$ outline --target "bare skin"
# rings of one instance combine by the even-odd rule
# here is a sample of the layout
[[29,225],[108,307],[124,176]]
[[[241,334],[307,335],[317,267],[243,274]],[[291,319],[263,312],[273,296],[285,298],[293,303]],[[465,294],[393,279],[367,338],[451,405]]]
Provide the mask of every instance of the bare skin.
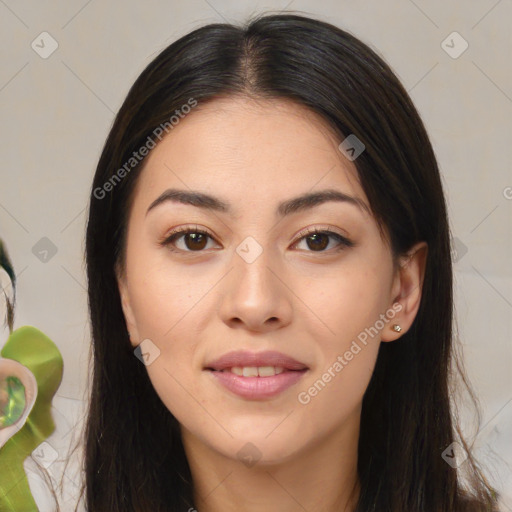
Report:
[[[127,326],[134,347],[149,338],[161,353],[146,369],[157,393],[181,425],[182,437],[194,480],[196,509],[200,512],[254,512],[353,511],[358,496],[357,453],[362,399],[374,368],[380,342],[394,342],[409,329],[419,308],[427,248],[425,243],[416,244],[396,271],[387,241],[381,237],[358,179],[355,166],[338,149],[339,142],[319,117],[292,102],[225,98],[195,107],[148,156],[138,182],[129,219],[125,272],[119,272],[118,282]],[[304,363],[309,368],[300,381],[276,396],[262,400],[242,398],[221,387],[204,367],[207,362],[237,348],[255,352],[275,349]],[[155,199],[169,188],[200,191],[222,199],[232,207],[230,213],[165,201],[146,212]],[[349,202],[330,201],[280,217],[276,213],[277,204],[300,195],[332,188],[357,199],[363,206]],[[181,234],[166,246],[158,243],[176,227],[207,230],[208,236],[193,240]],[[379,328],[350,360],[344,357],[360,334],[374,325]],[[343,245],[335,236],[323,235],[316,239],[302,230],[315,227],[322,231],[328,230],[349,239],[354,246]],[[249,251],[263,250],[250,264],[235,250],[250,236]],[[309,391],[326,372],[332,376],[317,393]],[[249,466],[242,456],[252,449],[257,462]],[[345,360],[341,371],[332,370],[339,355]],[[383,326],[377,321],[390,310]],[[399,333],[392,329],[396,323],[403,329]]]

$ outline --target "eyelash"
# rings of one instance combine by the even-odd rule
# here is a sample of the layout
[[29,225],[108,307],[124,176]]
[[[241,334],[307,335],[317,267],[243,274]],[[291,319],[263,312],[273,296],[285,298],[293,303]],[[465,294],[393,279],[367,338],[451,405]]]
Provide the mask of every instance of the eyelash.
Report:
[[[336,248],[330,250],[314,251],[310,250],[306,252],[319,253],[338,252],[346,248],[353,247],[355,243],[343,236],[331,230],[330,231],[327,226],[321,229],[316,228],[306,228],[299,233],[297,238],[292,245],[294,246],[308,236],[316,234],[323,234],[335,238],[339,244]],[[188,226],[175,229],[159,241],[159,245],[169,247],[167,248],[173,252],[194,253],[206,252],[204,250],[194,251],[177,249],[171,246],[172,243],[181,236],[192,233],[206,235],[212,239],[215,240],[213,236],[207,231],[198,227],[192,228]]]

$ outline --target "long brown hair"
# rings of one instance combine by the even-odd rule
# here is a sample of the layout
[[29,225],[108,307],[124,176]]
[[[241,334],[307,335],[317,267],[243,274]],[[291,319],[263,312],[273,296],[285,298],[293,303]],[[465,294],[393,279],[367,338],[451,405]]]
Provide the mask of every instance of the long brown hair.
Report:
[[[291,100],[321,115],[341,140],[352,133],[365,144],[366,150],[354,161],[364,190],[379,226],[388,232],[394,258],[406,252],[414,243],[425,240],[429,248],[420,308],[411,329],[397,342],[381,343],[375,369],[363,399],[358,457],[358,474],[362,488],[356,512],[451,512],[495,510],[496,491],[487,483],[460,432],[450,401],[452,363],[461,370],[464,382],[475,400],[454,350],[452,276],[449,226],[441,179],[435,155],[420,116],[393,71],[372,49],[348,32],[322,21],[298,14],[259,15],[241,26],[216,23],[198,28],[168,46],[145,68],[130,90],[115,119],[99,160],[91,191],[86,238],[86,256],[93,356],[92,383],[85,437],[85,494],[89,512],[184,511],[193,506],[193,483],[176,420],[159,399],[128,338],[115,277],[115,267],[123,262],[128,214],[141,164],[126,166],[133,154],[192,97],[200,103],[234,95]],[[459,470],[445,461],[441,454],[456,440],[465,448],[468,457]],[[469,483],[462,486],[462,468]]]

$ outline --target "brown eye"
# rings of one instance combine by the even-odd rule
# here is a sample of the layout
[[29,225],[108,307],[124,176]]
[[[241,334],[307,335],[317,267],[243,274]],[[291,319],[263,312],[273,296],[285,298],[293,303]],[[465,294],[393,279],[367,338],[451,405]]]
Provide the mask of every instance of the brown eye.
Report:
[[336,251],[356,245],[353,242],[341,235],[332,231],[326,230],[319,230],[315,228],[311,230],[304,230],[299,234],[303,236],[294,244],[294,246],[305,240],[309,252],[329,252],[325,250],[329,245],[330,241],[333,239],[337,241],[338,245],[333,248]]
[[[162,241],[160,243],[161,245],[166,246],[172,251],[195,252],[202,252],[206,247],[209,239],[213,239],[209,233],[199,228],[194,229],[188,228],[184,228],[182,229],[178,229],[174,231]],[[183,239],[184,248],[176,248],[175,245],[179,239]]]
[[329,237],[324,233],[316,233],[306,237],[308,247],[313,250],[317,251],[318,250],[323,251],[329,244]]
[[200,233],[188,233],[184,235],[184,240],[186,247],[192,250],[200,250],[205,248],[207,241],[207,235]]

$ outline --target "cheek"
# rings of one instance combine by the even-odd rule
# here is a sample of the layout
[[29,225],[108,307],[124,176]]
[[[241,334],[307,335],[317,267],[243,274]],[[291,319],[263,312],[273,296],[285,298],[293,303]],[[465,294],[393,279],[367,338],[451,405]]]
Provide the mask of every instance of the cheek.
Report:
[[302,289],[301,298],[315,315],[324,325],[322,332],[328,333],[335,344],[342,340],[347,341],[357,337],[360,333],[373,326],[389,305],[388,300],[390,284],[390,273],[388,276],[385,259],[382,264],[375,263],[372,265],[360,260],[334,270],[327,275],[313,279]]
[[[185,325],[190,329],[194,329],[196,324],[194,320],[198,304],[215,283],[215,279],[210,279],[207,272],[199,272],[170,265],[169,262],[162,264],[158,263],[151,265],[149,261],[140,266],[133,265],[131,285],[131,303],[137,325],[141,336],[158,339],[163,341],[176,336],[177,329]],[[190,337],[193,332],[188,331]]]
[[[388,293],[390,284],[385,261],[380,266],[376,261],[371,264],[360,259],[352,265],[347,265],[337,273],[336,279],[328,278],[313,281],[310,286],[304,288],[302,297],[314,315],[310,314],[304,326],[316,343],[318,366],[301,389],[305,394],[304,399],[298,403],[309,403],[319,414],[326,413],[334,415],[343,414],[357,405],[366,390],[374,368],[380,344],[380,332],[383,327],[381,315],[386,313]],[[313,329],[313,324],[318,328],[320,318],[322,326],[320,330]]]
[[295,420],[300,419],[300,431],[295,434],[297,438],[310,439],[323,439],[328,433],[339,429],[346,432],[357,429],[363,397],[371,378],[378,353],[378,343],[374,344],[360,347],[359,352],[353,355],[351,360],[343,359],[343,363],[337,359],[338,355],[343,357],[344,352],[340,352],[329,364],[317,373],[298,390],[297,400],[295,408]]
[[[181,424],[191,425],[201,430],[204,423],[209,423],[201,404],[200,395],[194,387],[194,382],[191,372],[189,361],[179,361],[174,357],[163,354],[146,368],[154,390],[166,408],[177,420]],[[210,423],[207,427],[212,428]],[[188,358],[185,354],[183,357]]]

